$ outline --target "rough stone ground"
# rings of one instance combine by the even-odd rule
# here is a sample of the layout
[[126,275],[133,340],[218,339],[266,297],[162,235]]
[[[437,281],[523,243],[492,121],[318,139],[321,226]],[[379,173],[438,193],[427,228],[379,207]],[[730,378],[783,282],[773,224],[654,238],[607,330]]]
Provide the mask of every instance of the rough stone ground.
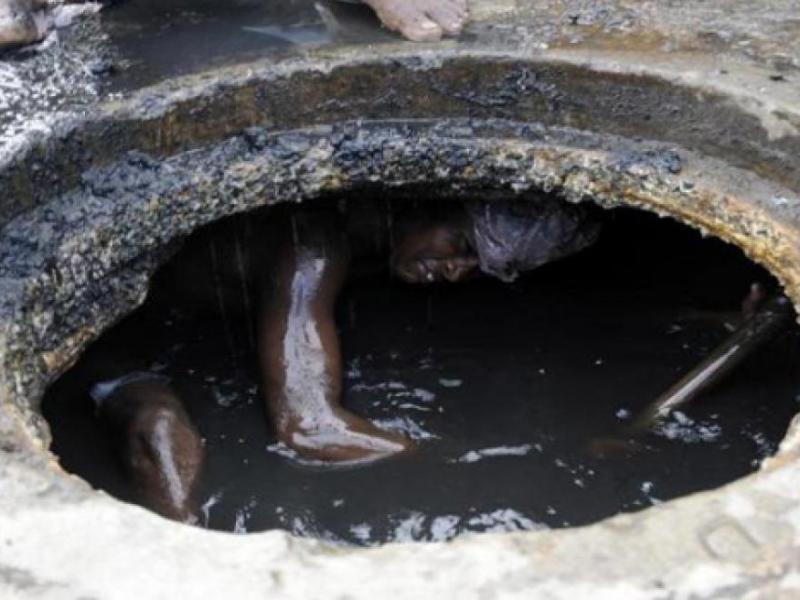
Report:
[[91,15],[40,48],[0,60],[0,468],[0,597],[107,598],[158,597],[315,598],[435,597],[482,598],[797,598],[800,590],[800,424],[791,429],[779,454],[758,473],[724,487],[581,529],[465,538],[449,543],[346,550],[276,532],[237,537],[181,526],[94,492],[77,478],[63,473],[46,450],[48,433],[36,410],[42,391],[100,331],[144,300],[148,276],[177,240],[201,224],[260,204],[296,200],[377,181],[392,185],[424,181],[455,197],[476,189],[550,189],[570,200],[630,204],[675,217],[738,245],[778,276],[797,305],[800,298],[800,6],[792,1],[546,2],[476,1],[465,41],[434,44],[334,45],[249,62],[169,81],[139,78],[142,86],[109,91],[91,61],[115,59],[100,18]]

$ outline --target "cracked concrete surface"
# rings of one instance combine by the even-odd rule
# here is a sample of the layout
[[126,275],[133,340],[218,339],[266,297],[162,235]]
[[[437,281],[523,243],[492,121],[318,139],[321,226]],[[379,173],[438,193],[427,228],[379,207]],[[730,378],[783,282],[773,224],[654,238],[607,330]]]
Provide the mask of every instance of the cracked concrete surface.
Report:
[[793,425],[779,452],[757,473],[724,487],[574,530],[472,536],[441,544],[390,545],[366,550],[341,549],[277,531],[236,537],[179,525],[110,498],[61,470],[48,450],[48,429],[36,410],[44,389],[102,330],[144,301],[149,276],[180,238],[206,222],[259,205],[299,200],[378,181],[395,186],[423,181],[454,197],[488,189],[549,189],[573,202],[593,201],[605,206],[628,204],[668,215],[739,246],[778,277],[797,306],[800,296],[800,9],[796,2],[671,2],[486,0],[473,2],[474,21],[462,41],[417,45],[392,40],[379,45],[337,44],[253,58],[163,79],[145,70],[113,87],[84,67],[93,56],[116,56],[100,16],[87,16],[54,44],[0,61],[0,479],[0,596],[12,598],[142,597],[331,598],[420,597],[497,598],[797,598],[800,591],[800,422]]

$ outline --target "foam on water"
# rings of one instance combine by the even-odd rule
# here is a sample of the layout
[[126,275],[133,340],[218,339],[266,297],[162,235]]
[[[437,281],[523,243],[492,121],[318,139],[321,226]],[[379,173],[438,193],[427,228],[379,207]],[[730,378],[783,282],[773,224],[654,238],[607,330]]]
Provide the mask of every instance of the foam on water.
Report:
[[501,446],[469,451],[453,461],[460,463],[474,463],[489,457],[514,456],[525,456],[535,447],[531,444],[522,444],[515,446]]
[[660,435],[669,439],[678,440],[688,443],[698,443],[702,442],[709,443],[717,441],[722,434],[722,429],[719,424],[706,422],[697,422],[689,417],[684,413],[680,411],[674,411],[670,414],[670,418],[657,426],[655,432]]

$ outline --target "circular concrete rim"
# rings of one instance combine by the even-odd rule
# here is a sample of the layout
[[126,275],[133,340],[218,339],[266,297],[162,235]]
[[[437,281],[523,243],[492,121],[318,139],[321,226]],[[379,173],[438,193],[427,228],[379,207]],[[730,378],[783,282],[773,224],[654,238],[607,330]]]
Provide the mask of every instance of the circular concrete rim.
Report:
[[[712,76],[700,86],[658,68],[587,64],[584,56],[527,57],[442,51],[421,57],[398,52],[370,61],[344,54],[318,63],[299,61],[277,67],[258,64],[152,88],[83,122],[68,122],[50,138],[32,141],[0,173],[14,187],[3,199],[8,222],[1,242],[4,260],[2,412],[16,427],[8,435],[0,481],[15,486],[4,503],[0,529],[15,548],[14,557],[3,554],[4,584],[45,594],[99,592],[102,597],[130,597],[146,568],[151,595],[232,593],[238,596],[359,597],[392,591],[397,595],[546,595],[556,597],[603,593],[636,597],[737,595],[745,590],[792,594],[796,586],[800,494],[796,489],[800,432],[793,426],[778,455],[758,473],[720,489],[574,530],[461,538],[451,543],[384,547],[368,550],[336,549],[274,531],[240,538],[178,526],[94,492],[60,471],[43,447],[47,432],[32,410],[45,385],[103,328],[142,301],[147,278],[161,258],[156,248],[208,221],[261,204],[303,198],[377,180],[396,186],[434,179],[456,196],[493,184],[521,194],[528,189],[554,189],[571,202],[591,198],[606,206],[625,204],[655,210],[735,243],[778,276],[797,305],[800,298],[796,168],[798,137],[790,125],[799,107],[714,83]],[[419,81],[431,84],[456,107],[444,108],[425,98],[391,104],[400,119],[434,118],[434,122],[389,123],[382,108],[330,101],[349,97],[365,67],[384,74],[388,91],[419,92]],[[651,114],[669,89],[678,108],[707,121],[705,129],[686,133],[681,146],[659,117],[620,113],[606,121],[575,103],[588,96],[603,109],[635,99],[645,104],[655,88],[660,94],[649,105]],[[75,306],[67,297],[102,280],[118,281],[112,305],[93,327],[58,324]],[[65,221],[59,213],[87,196],[87,189],[97,196],[124,193],[114,220],[101,209],[96,220]],[[313,98],[307,114],[257,104],[259,90]],[[156,181],[134,189],[119,183],[121,175],[166,168],[179,184],[166,190]],[[38,161],[64,170],[64,180],[41,185],[30,166]],[[148,235],[131,231],[127,248],[106,248],[129,225],[120,217],[133,218]],[[746,151],[703,138],[716,127],[729,140],[747,138]],[[55,223],[64,230],[31,250],[29,242]],[[469,89],[447,73],[481,68]],[[39,545],[59,535],[50,557],[40,557]],[[63,535],[78,530],[91,547],[78,546]],[[264,196],[265,183],[293,182]],[[376,123],[349,122],[355,113],[370,115]],[[102,574],[114,572],[114,588],[102,585]],[[648,141],[628,139],[631,131],[645,131]],[[203,118],[233,108],[223,119]],[[257,127],[241,137],[231,140],[244,127]],[[219,198],[234,191],[236,200],[226,203]],[[162,219],[172,219],[172,227],[157,229]],[[135,148],[156,158],[126,154]],[[395,140],[387,160],[386,139]]]

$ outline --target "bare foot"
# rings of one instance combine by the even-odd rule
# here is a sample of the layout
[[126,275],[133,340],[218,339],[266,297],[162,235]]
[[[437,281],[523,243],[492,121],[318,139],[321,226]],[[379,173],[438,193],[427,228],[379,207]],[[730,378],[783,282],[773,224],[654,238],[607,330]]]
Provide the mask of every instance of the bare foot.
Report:
[[34,10],[40,8],[40,2],[31,0],[0,0],[0,50],[28,44],[39,41],[42,37],[33,15]]
[[466,0],[364,0],[376,13],[379,18],[388,29],[398,32],[410,40],[415,41],[437,41],[444,35],[457,35],[463,27],[467,19],[468,15]]
[[178,399],[166,382],[158,380],[143,380],[122,385],[98,403],[100,413],[113,427],[121,458],[135,484],[144,505],[167,518],[187,522],[196,522],[196,509],[193,496],[201,472],[203,460],[203,447],[200,437]]
[[278,439],[305,458],[335,463],[352,462],[368,462],[391,456],[410,449],[414,445],[411,441],[401,435],[382,430],[369,421],[339,408],[334,414],[330,414],[321,419],[317,416],[293,417],[278,418]]

